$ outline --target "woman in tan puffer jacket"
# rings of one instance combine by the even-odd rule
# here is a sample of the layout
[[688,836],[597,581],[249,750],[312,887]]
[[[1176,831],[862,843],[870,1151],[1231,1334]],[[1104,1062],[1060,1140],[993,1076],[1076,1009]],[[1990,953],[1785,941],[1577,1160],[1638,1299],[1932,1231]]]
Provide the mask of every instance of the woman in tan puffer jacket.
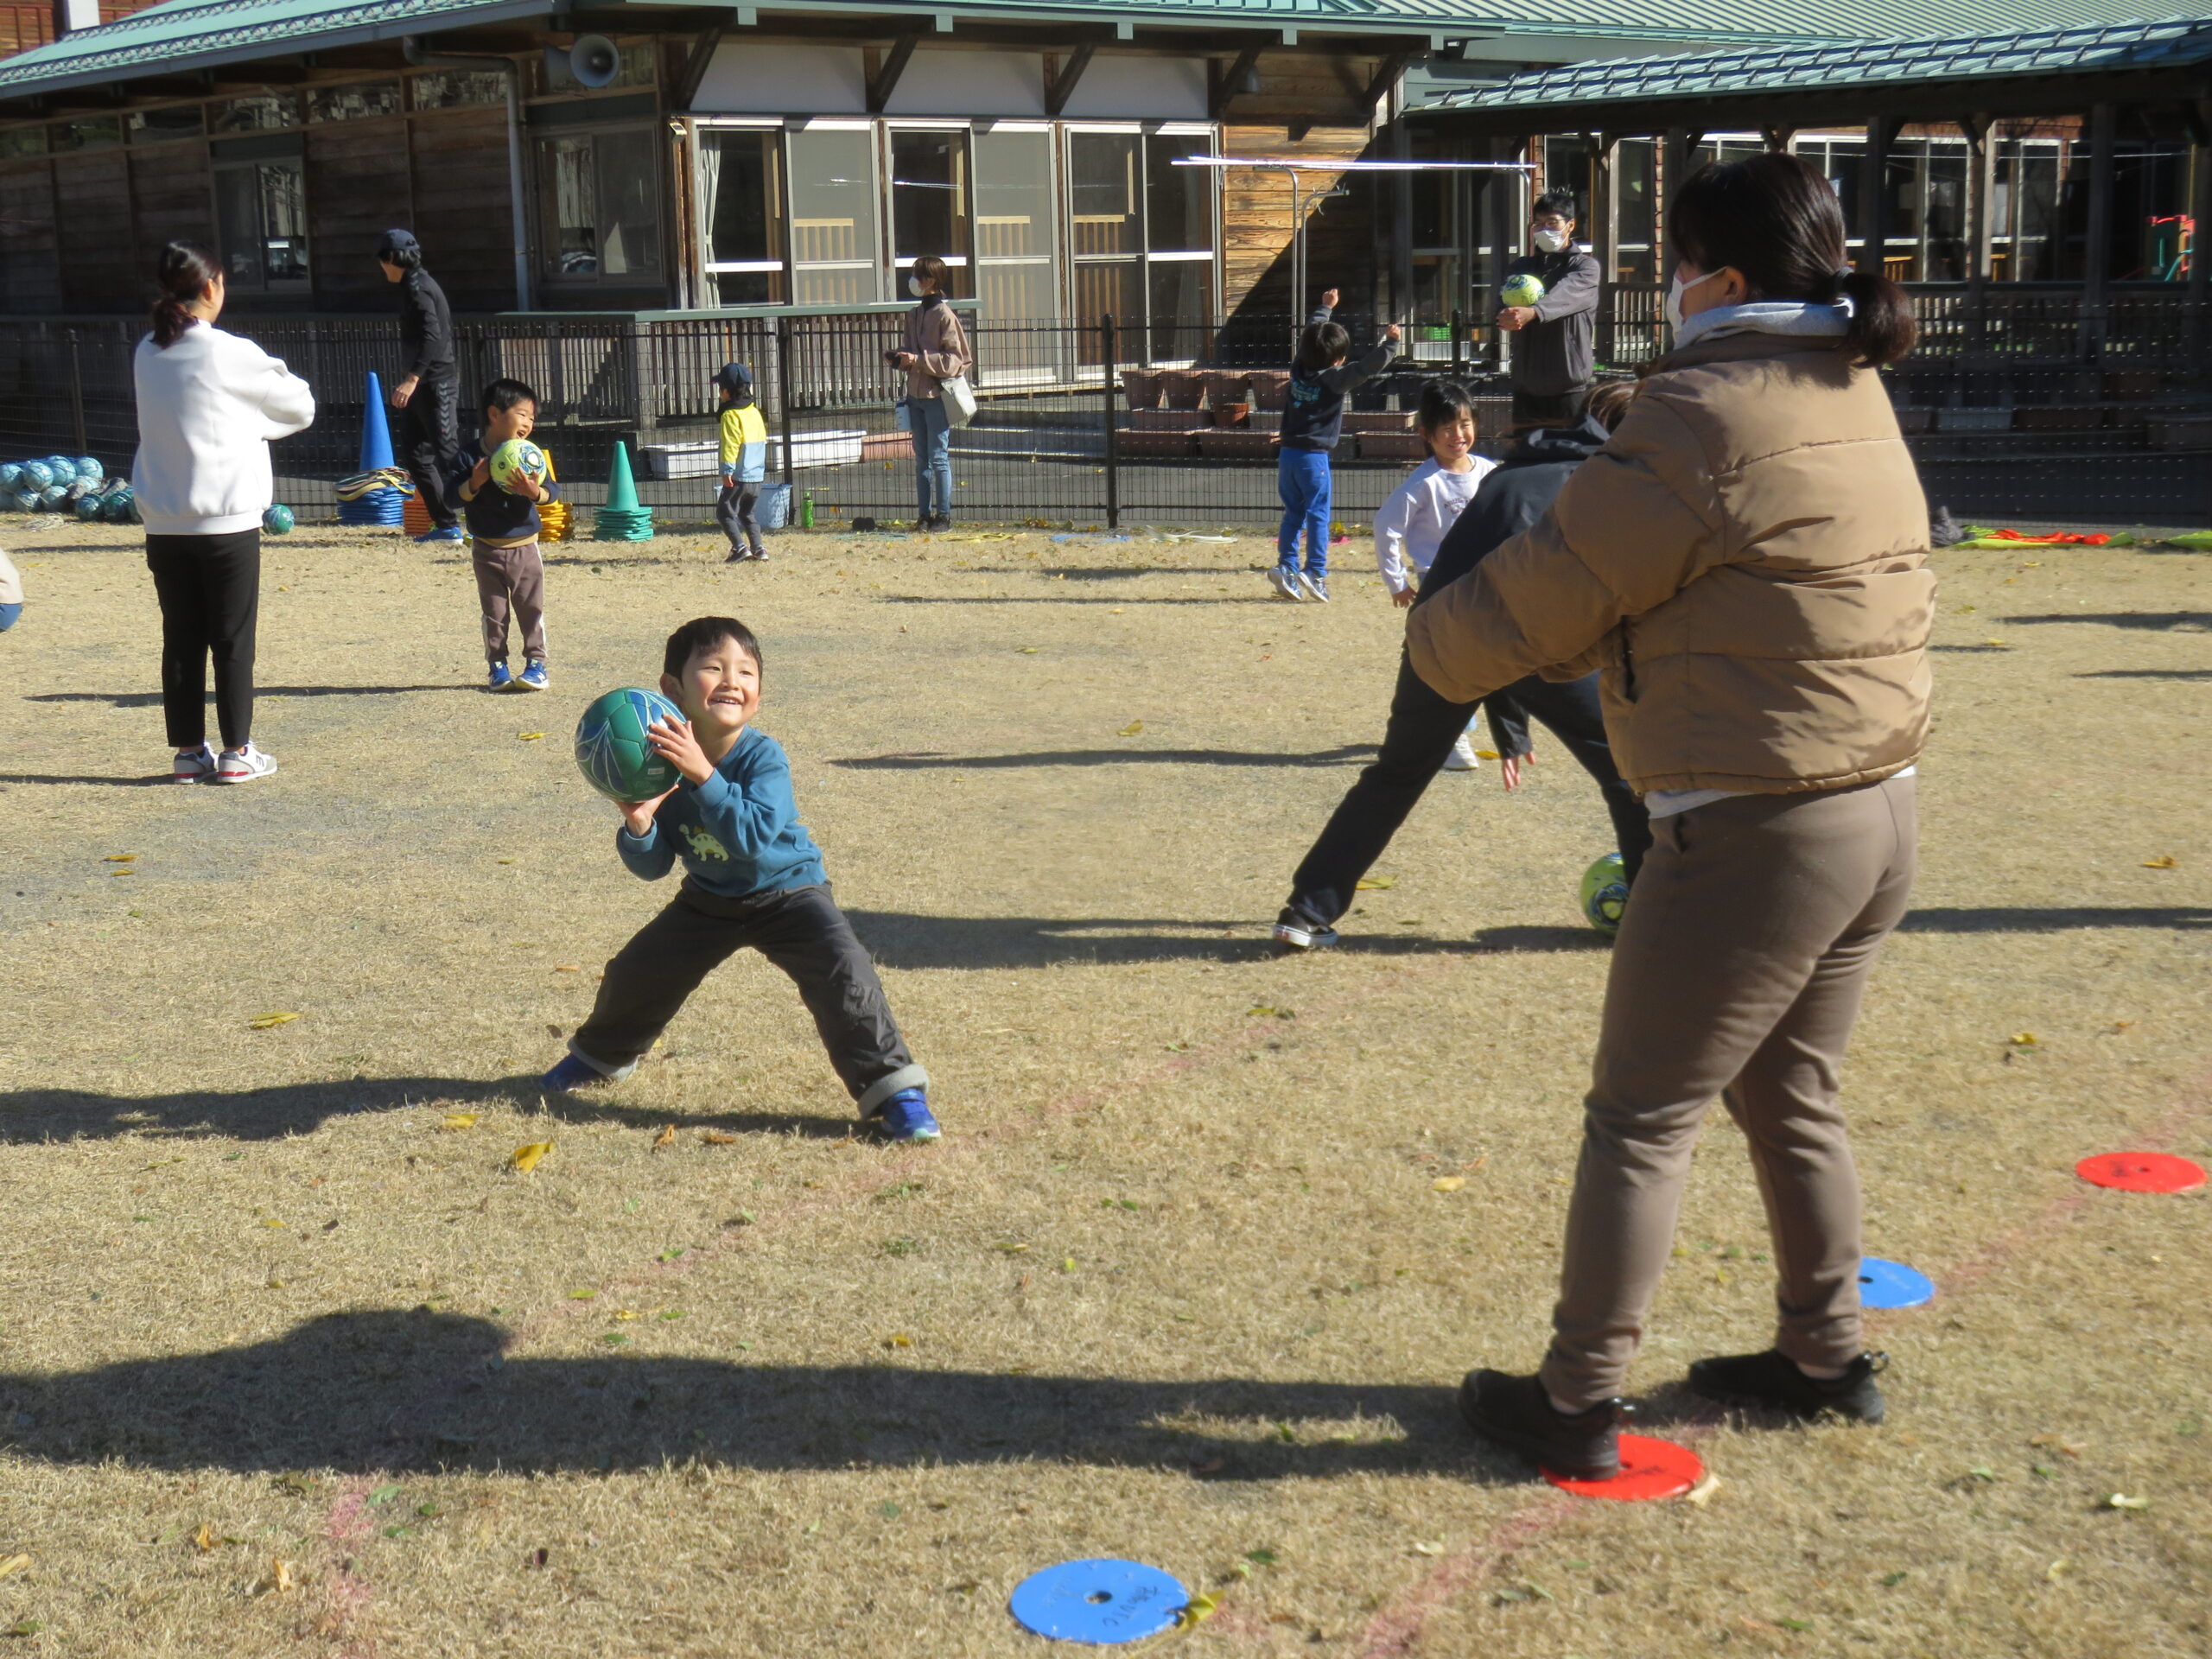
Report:
[[1884,1406],[1859,1321],[1859,1190],[1838,1097],[1838,1070],[1878,948],[1907,909],[1916,838],[1913,771],[1927,732],[1929,688],[1925,652],[1934,597],[1923,495],[1877,368],[1909,351],[1914,329],[1904,293],[1878,272],[1847,269],[1834,191],[1801,158],[1768,155],[1700,170],[1675,200],[1671,225],[1684,255],[1669,299],[1676,346],[1649,370],[1613,440],[1574,474],[1545,518],[1411,614],[1408,658],[1425,682],[1453,702],[1473,701],[1533,671],[1564,678],[1599,668],[1608,739],[1623,776],[1644,796],[1656,842],[1633,888],[1615,945],[1548,1355],[1535,1377],[1471,1372],[1460,1401],[1471,1427],[1558,1471],[1601,1478],[1615,1472],[1623,1383],[1666,1260],[1698,1127],[1717,1093],[1747,1136],[1776,1248],[1778,1325],[1773,1350],[1694,1364],[1691,1387],[1727,1402],[1878,1422]]

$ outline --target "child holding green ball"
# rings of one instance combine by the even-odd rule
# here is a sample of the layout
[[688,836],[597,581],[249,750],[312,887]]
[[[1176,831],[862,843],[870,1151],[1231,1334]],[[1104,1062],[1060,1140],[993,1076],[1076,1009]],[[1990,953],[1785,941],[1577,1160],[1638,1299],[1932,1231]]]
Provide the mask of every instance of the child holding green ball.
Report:
[[[508,442],[527,440],[534,429],[537,402],[534,390],[518,380],[500,378],[486,387],[481,398],[482,436],[457,452],[452,480],[472,537],[471,556],[480,595],[484,643],[489,665],[487,690],[543,690],[550,686],[543,620],[543,568],[538,540],[542,527],[537,505],[559,499],[559,486],[551,480],[549,456],[543,479],[520,473],[497,482],[492,477],[493,455]],[[518,677],[508,666],[511,616],[522,632],[525,664]]]

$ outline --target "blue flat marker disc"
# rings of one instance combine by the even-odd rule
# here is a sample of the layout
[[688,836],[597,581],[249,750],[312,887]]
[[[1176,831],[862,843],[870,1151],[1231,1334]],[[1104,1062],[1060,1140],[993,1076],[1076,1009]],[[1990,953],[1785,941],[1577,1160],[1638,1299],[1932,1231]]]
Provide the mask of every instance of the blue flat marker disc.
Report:
[[1022,1581],[1011,1594],[1008,1611],[1030,1631],[1054,1639],[1104,1645],[1136,1642],[1169,1629],[1190,1599],[1189,1592],[1169,1573],[1141,1562],[1110,1559],[1087,1559],[1066,1562],[1041,1570]]
[[1859,1277],[1862,1306],[1872,1309],[1903,1308],[1921,1306],[1931,1300],[1936,1288],[1929,1278],[1901,1263],[1878,1258],[1862,1258]]

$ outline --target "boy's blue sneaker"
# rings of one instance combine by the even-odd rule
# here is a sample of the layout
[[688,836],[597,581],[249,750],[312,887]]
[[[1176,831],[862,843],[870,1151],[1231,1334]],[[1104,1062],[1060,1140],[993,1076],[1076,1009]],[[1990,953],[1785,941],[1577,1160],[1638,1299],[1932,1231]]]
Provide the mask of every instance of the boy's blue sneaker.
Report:
[[460,543],[467,539],[464,531],[457,524],[435,528],[416,536],[414,539],[419,543]]
[[490,665],[487,678],[487,690],[499,691],[509,688],[513,683],[513,677],[507,663],[500,662]]
[[1309,573],[1301,575],[1299,579],[1304,589],[1306,597],[1321,602],[1328,602],[1330,598],[1325,576]]
[[928,1107],[924,1089],[912,1088],[897,1091],[887,1099],[875,1113],[875,1121],[885,1141],[909,1144],[938,1140],[942,1129]]
[[541,690],[550,688],[550,678],[545,664],[541,660],[528,661],[516,683],[528,690]]
[[539,1086],[548,1093],[566,1094],[583,1087],[607,1081],[601,1072],[575,1054],[567,1055],[539,1080]]
[[1294,601],[1304,598],[1299,574],[1294,566],[1279,565],[1269,572],[1269,581],[1280,596]]

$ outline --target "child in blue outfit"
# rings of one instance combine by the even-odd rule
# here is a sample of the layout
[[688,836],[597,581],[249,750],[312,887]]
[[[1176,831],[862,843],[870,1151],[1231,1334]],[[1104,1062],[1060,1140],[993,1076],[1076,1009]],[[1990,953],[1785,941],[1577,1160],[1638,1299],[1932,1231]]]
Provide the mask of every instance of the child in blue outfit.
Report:
[[[1330,320],[1340,295],[1326,289],[1301,335],[1288,386],[1279,438],[1279,493],[1285,509],[1279,536],[1279,561],[1269,578],[1277,593],[1286,599],[1328,601],[1326,574],[1332,508],[1331,453],[1340,438],[1344,394],[1389,365],[1401,332],[1395,324],[1385,329],[1385,338],[1356,364],[1347,365],[1350,340],[1347,331]],[[1304,573],[1299,570],[1299,542],[1302,529],[1306,547]]]
[[794,981],[837,1071],[861,1115],[893,1142],[934,1141],[941,1131],[926,1103],[927,1075],[905,1046],[869,957],[831,896],[819,851],[797,816],[788,762],[778,742],[748,726],[761,697],[761,652],[753,634],[738,620],[708,616],[683,624],[667,641],[661,690],[683,710],[684,722],[658,721],[647,731],[652,747],[682,774],[677,786],[655,799],[623,806],[616,850],[626,867],[643,880],[659,880],[681,860],[686,873],[677,897],[607,963],[593,1013],[541,1085],[553,1093],[628,1077],[707,974],[741,948],[757,948]]
[[719,420],[719,454],[721,485],[715,508],[716,521],[731,544],[727,562],[763,561],[766,556],[754,511],[765,480],[767,440],[766,424],[755,398],[753,376],[746,365],[730,361],[716,372],[715,381],[721,400]]

